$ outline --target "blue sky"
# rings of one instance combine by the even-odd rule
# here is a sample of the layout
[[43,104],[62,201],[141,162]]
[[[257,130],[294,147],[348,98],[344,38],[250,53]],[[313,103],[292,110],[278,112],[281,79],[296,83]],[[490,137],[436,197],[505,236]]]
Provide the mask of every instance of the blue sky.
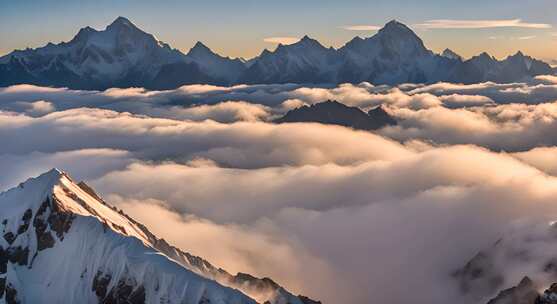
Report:
[[[351,26],[380,26],[394,18],[411,26],[424,40],[427,46],[436,51],[449,47],[465,56],[470,56],[485,50],[499,58],[519,50],[543,59],[557,59],[557,17],[552,12],[557,11],[557,0],[506,1],[500,0],[436,1],[432,0],[410,1],[406,0],[374,1],[352,0],[337,1],[327,0],[285,0],[279,1],[257,0],[154,1],[134,0],[97,0],[93,1],[45,0],[22,0],[14,1],[0,0],[0,54],[8,53],[11,49],[41,46],[50,41],[54,42],[67,41],[82,27],[89,25],[100,30],[118,16],[124,16],[146,31],[177,48],[186,51],[199,39],[216,51],[225,55],[249,57],[256,55],[264,48],[274,48],[273,43],[265,42],[265,38],[280,37],[300,37],[306,34],[319,40],[327,46],[340,46],[355,36],[370,36],[374,34],[373,30],[356,31],[344,29]],[[434,28],[428,20],[449,19],[433,25],[440,28]],[[509,20],[522,20],[511,26]],[[462,25],[461,20],[468,22]]]

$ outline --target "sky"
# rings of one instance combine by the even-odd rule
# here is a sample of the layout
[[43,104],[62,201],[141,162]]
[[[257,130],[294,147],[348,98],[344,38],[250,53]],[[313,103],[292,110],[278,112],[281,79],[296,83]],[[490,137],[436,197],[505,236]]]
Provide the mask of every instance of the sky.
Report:
[[435,51],[441,51],[447,47],[468,58],[485,51],[499,58],[506,56],[520,50],[535,57],[547,60],[557,60],[557,18],[547,12],[557,10],[557,2],[552,0],[511,1],[505,0],[480,1],[434,0],[413,1],[405,0],[383,0],[371,1],[357,0],[335,1],[331,0],[277,1],[236,0],[184,1],[104,0],[86,1],[54,0],[14,1],[0,0],[0,54],[6,54],[13,50],[70,40],[81,27],[89,26],[101,30],[119,16],[124,16],[149,33],[183,51],[187,51],[198,41],[202,41],[215,51],[226,56],[250,58],[257,55],[265,48],[273,49],[278,41],[291,41],[306,34],[329,46],[339,47],[355,36],[369,37],[373,35],[378,27],[393,19],[406,23],[424,40],[427,46]]

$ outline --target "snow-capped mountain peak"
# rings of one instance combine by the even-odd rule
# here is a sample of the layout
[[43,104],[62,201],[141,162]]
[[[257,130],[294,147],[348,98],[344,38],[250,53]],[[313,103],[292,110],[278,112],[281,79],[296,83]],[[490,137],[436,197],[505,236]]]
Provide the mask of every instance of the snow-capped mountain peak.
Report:
[[106,89],[112,87],[143,87],[151,89],[170,89],[186,84],[202,84],[225,85],[248,83],[358,83],[366,81],[376,84],[422,83],[440,81],[469,83],[487,81],[507,82],[520,81],[528,77],[555,73],[549,65],[520,53],[505,60],[499,61],[486,54],[466,60],[455,60],[454,52],[438,55],[427,49],[421,39],[407,25],[395,20],[389,22],[373,36],[366,38],[356,37],[339,49],[327,48],[307,35],[294,44],[280,45],[273,51],[262,51],[261,55],[248,61],[220,56],[199,41],[186,55],[139,28],[126,18],[120,16],[103,30],[98,30],[88,27],[82,28],[71,41],[58,44],[50,43],[43,47],[35,49],[18,50],[0,58],[0,87],[21,83],[81,89]]
[[442,56],[446,58],[461,61],[463,61],[463,57],[458,54],[455,52],[448,48],[447,48],[441,53],[441,57]]
[[204,44],[202,42],[198,41],[190,50],[187,55],[192,56],[196,54],[214,54],[214,52],[208,47]]
[[422,40],[407,26],[395,20],[393,20],[386,24],[383,28],[379,30],[376,36],[371,37],[379,40],[383,46],[391,51],[401,55],[407,55],[421,56],[427,54],[428,52]]
[[414,36],[415,34],[411,29],[404,24],[400,22],[395,19],[392,20],[385,24],[383,28],[378,31],[382,33],[387,33],[397,35],[410,35]]
[[130,20],[124,17],[120,16],[119,16],[109,25],[108,25],[106,29],[117,29],[126,28],[132,30],[137,30],[141,31],[138,27],[133,24]]
[[202,42],[198,41],[189,51],[185,57],[187,61],[195,63],[200,69],[204,73],[210,76],[214,79],[222,81],[224,83],[233,83],[237,78],[246,68],[244,62],[240,59],[232,59],[227,57],[223,57],[217,54],[204,44]]
[[105,202],[86,183],[77,183],[61,170],[54,169],[0,194],[1,221],[3,237],[0,241],[0,302],[16,303],[113,303],[117,298],[128,303],[173,303],[254,304],[258,302],[303,304],[304,297],[295,297],[270,279],[260,279],[253,277],[242,279],[245,275],[233,276],[202,259],[182,251],[155,236],[144,226]]
[[320,42],[315,39],[312,38],[307,35],[304,35],[299,41],[298,43],[303,44],[310,44],[322,46]]

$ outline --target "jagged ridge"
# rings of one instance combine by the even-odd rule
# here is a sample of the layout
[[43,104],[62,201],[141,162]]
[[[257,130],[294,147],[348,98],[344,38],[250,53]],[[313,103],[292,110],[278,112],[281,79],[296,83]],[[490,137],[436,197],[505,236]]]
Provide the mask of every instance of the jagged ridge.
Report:
[[0,302],[11,303],[161,303],[256,303],[255,298],[260,302],[302,304],[305,298],[294,296],[269,279],[260,279],[242,274],[233,276],[202,259],[181,251],[155,236],[145,227],[105,202],[89,187],[83,183],[75,184],[68,175],[58,170],[52,170],[35,179],[31,179],[15,188],[0,194],[2,232],[3,236],[0,240]]
[[350,107],[336,101],[329,101],[313,104],[309,106],[305,106],[289,111],[282,117],[274,121],[277,123],[312,122],[316,122],[324,124],[331,124],[344,126],[359,130],[375,130],[387,126],[397,124],[396,120],[381,106],[372,109],[366,113],[356,107]]
[[55,45],[51,43],[42,48],[18,50],[0,58],[0,87],[23,83],[81,89],[106,89],[112,87],[143,87],[153,89],[169,89],[193,83],[224,85],[244,83],[255,84],[282,83],[358,83],[366,81],[376,84],[427,83],[442,81],[469,83],[489,81],[502,82],[520,81],[533,76],[544,74],[553,74],[554,70],[546,63],[518,53],[500,61],[485,53],[465,61],[453,52],[446,51],[441,55],[435,54],[426,48],[422,40],[407,26],[397,21],[390,21],[375,36],[363,39],[358,36],[339,49],[327,48],[314,39],[304,36],[299,42],[289,45],[279,45],[275,51],[264,50],[259,56],[248,61],[219,56],[199,41],[186,55],[151,35],[144,32],[127,19],[120,16],[104,30],[98,31],[89,27],[84,28],[69,42]]

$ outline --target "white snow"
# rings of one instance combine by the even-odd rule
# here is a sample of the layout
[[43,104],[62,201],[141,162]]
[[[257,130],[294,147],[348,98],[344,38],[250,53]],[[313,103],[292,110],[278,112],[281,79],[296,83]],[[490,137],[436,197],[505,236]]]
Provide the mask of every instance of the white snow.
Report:
[[[60,209],[76,214],[71,227],[62,240],[55,236],[56,244],[51,247],[37,253],[37,241],[32,225],[24,234],[20,234],[11,246],[21,246],[30,248],[29,265],[19,265],[8,263],[7,281],[18,290],[18,299],[23,303],[98,303],[98,298],[92,290],[93,278],[100,272],[111,275],[109,290],[122,280],[145,288],[146,303],[199,303],[202,297],[214,304],[236,303],[240,304],[256,302],[238,291],[221,285],[187,269],[171,259],[149,246],[149,240],[139,228],[125,217],[99,201],[81,189],[64,173],[57,170],[53,170],[37,178],[29,180],[18,187],[0,194],[1,218],[9,221],[4,231],[16,231],[22,222],[21,217],[26,209],[31,209],[35,215],[44,200],[49,196],[57,198]],[[0,244],[4,249],[10,246],[3,238]],[[125,230],[106,229],[117,224]],[[5,299],[0,299],[0,303],[4,303]],[[36,252],[38,257],[32,259]]]
[[[4,238],[0,238],[1,248],[16,247],[29,248],[28,265],[8,264],[8,280],[19,292],[23,303],[97,303],[97,297],[92,291],[92,283],[98,272],[112,276],[110,289],[122,279],[134,286],[144,286],[147,303],[159,303],[162,299],[169,303],[198,303],[202,296],[212,303],[255,303],[254,299],[263,302],[268,301],[273,304],[301,304],[301,300],[282,289],[269,288],[263,291],[257,282],[234,283],[234,277],[203,260],[175,248],[157,238],[141,225],[106,203],[88,189],[79,186],[64,172],[54,169],[38,177],[30,179],[17,187],[0,194],[0,222],[6,220],[3,232],[16,232],[23,222],[22,217],[27,210],[31,210],[33,219],[25,233],[19,234],[13,243],[9,244]],[[75,217],[68,232],[59,238],[53,230],[49,231],[56,241],[54,247],[38,251],[38,242],[33,223],[44,201],[49,198],[54,201],[60,212],[71,214]],[[44,214],[39,217],[46,221],[48,214]]]

